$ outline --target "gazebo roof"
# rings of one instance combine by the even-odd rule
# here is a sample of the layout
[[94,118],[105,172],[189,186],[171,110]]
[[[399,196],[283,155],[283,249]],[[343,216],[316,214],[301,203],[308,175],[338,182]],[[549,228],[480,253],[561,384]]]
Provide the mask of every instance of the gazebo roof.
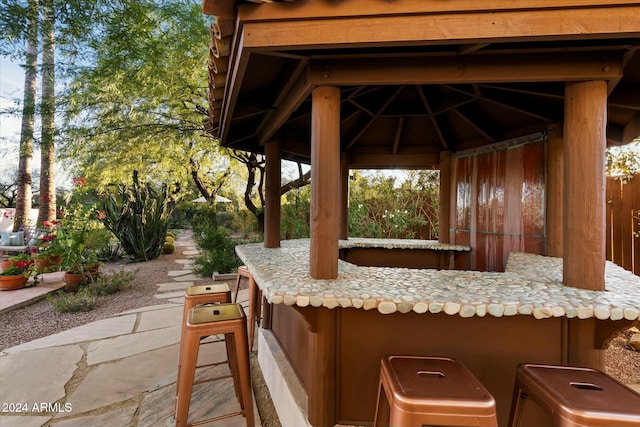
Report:
[[308,162],[310,156],[311,90],[323,84],[341,87],[341,143],[352,167],[425,167],[438,165],[440,151],[465,152],[484,149],[498,143],[541,137],[550,126],[564,121],[564,87],[566,81],[607,80],[609,86],[607,136],[609,146],[629,142],[640,133],[640,6],[631,1],[545,0],[532,5],[527,1],[483,1],[457,0],[453,2],[360,0],[333,2],[322,0],[291,1],[277,4],[263,1],[204,0],[203,12],[218,16],[212,28],[210,72],[210,115],[207,127],[226,147],[263,153],[265,141],[280,140],[284,158]]

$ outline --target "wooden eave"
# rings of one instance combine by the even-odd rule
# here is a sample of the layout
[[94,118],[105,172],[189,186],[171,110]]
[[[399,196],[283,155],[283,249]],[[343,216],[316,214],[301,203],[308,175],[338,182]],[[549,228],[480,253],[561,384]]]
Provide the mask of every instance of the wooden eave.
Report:
[[[308,162],[310,95],[314,88],[323,85],[339,86],[342,91],[342,149],[348,153],[352,167],[427,167],[438,162],[438,150],[455,151],[493,143],[528,132],[544,131],[546,126],[563,120],[564,81],[607,80],[610,89],[608,135],[609,144],[628,143],[640,130],[640,54],[640,3],[630,1],[550,0],[535,2],[498,0],[485,2],[457,0],[447,2],[352,0],[336,3],[317,0],[281,2],[244,2],[204,0],[203,11],[217,16],[211,30],[209,94],[210,116],[206,126],[226,147],[261,152],[266,141],[280,139],[284,157]],[[379,136],[389,139],[386,146],[380,145]]]

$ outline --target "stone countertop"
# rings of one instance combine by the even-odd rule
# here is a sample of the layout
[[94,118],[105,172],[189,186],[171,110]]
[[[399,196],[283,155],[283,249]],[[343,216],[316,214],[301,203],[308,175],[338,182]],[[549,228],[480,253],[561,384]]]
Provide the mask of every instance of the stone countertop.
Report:
[[[640,277],[609,262],[606,265],[606,291],[592,291],[565,286],[561,283],[562,271],[562,259],[522,253],[510,253],[506,272],[490,272],[357,266],[340,260],[338,264],[339,276],[334,280],[319,280],[309,277],[309,239],[281,241],[281,248],[267,249],[260,243],[237,246],[236,251],[254,277],[264,295],[270,303],[279,304],[333,308],[339,307],[369,310],[376,309],[383,314],[417,312],[443,313],[465,317],[531,315],[538,319],[553,317],[612,319],[640,320]],[[349,241],[341,241],[342,248]]]

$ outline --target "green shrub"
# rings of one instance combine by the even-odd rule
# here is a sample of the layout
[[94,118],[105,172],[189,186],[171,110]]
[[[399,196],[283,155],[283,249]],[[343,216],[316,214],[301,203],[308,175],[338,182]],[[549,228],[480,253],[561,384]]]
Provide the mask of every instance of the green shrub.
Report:
[[119,242],[113,242],[115,243],[110,243],[98,249],[97,253],[97,257],[99,261],[104,262],[114,262],[122,259],[125,254]]
[[199,223],[198,225],[194,224],[194,239],[200,250],[200,254],[196,257],[194,271],[202,276],[209,277],[215,272],[224,273],[235,271],[242,263],[235,253],[235,247],[237,242],[230,238],[227,230],[217,227],[209,221],[207,224]]
[[64,313],[71,312],[84,312],[92,310],[96,304],[97,298],[90,288],[84,287],[74,293],[66,293],[62,291],[58,291],[55,297],[48,295],[47,298],[53,305],[55,311]]
[[108,273],[104,273],[99,276],[94,283],[88,287],[95,296],[104,296],[113,294],[120,291],[130,285],[135,280],[137,271],[136,272],[126,271],[121,268],[120,270]]
[[166,236],[165,239],[165,243],[169,243],[173,244],[175,240],[172,236]]
[[173,243],[167,242],[166,242],[163,247],[163,254],[170,254],[174,253],[175,249],[175,245]]

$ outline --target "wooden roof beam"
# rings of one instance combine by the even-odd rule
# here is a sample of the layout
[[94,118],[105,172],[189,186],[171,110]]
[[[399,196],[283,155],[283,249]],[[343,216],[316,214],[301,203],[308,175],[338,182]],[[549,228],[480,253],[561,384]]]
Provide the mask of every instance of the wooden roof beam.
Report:
[[[578,38],[610,38],[637,37],[640,33],[640,24],[637,18],[640,14],[640,3],[631,1],[602,2],[582,2],[582,7],[568,6],[559,1],[544,2],[542,7],[533,6],[531,2],[510,2],[502,0],[488,3],[467,1],[459,2],[467,9],[452,11],[452,2],[441,3],[439,11],[430,11],[436,2],[398,2],[400,6],[389,8],[387,2],[367,2],[367,6],[339,17],[331,16],[352,8],[352,1],[344,2],[348,7],[335,8],[332,2],[310,1],[297,7],[271,5],[267,7],[240,8],[240,18],[248,28],[246,46],[270,50],[348,47],[356,45],[360,47],[395,46],[422,44],[473,44],[502,42],[574,40]],[[413,5],[414,11],[410,13],[400,12],[405,3]],[[306,17],[294,17],[295,12],[308,12]]]
[[429,154],[419,154],[415,153],[407,154],[395,154],[353,153],[349,153],[349,168],[354,169],[365,169],[369,168],[386,169],[421,169],[433,167],[439,164],[439,153]]
[[622,54],[618,53],[563,53],[561,54],[532,54],[512,56],[494,55],[487,55],[456,57],[442,57],[435,61],[431,58],[405,58],[387,59],[365,58],[345,59],[337,61],[310,61],[309,82],[313,85],[398,85],[481,83],[609,80],[619,78],[622,74]]
[[279,97],[280,102],[269,116],[268,120],[265,120],[259,131],[259,139],[261,144],[266,143],[287,120],[293,111],[297,109],[311,93],[314,87],[308,80],[306,71],[301,71],[287,92],[283,96]]

